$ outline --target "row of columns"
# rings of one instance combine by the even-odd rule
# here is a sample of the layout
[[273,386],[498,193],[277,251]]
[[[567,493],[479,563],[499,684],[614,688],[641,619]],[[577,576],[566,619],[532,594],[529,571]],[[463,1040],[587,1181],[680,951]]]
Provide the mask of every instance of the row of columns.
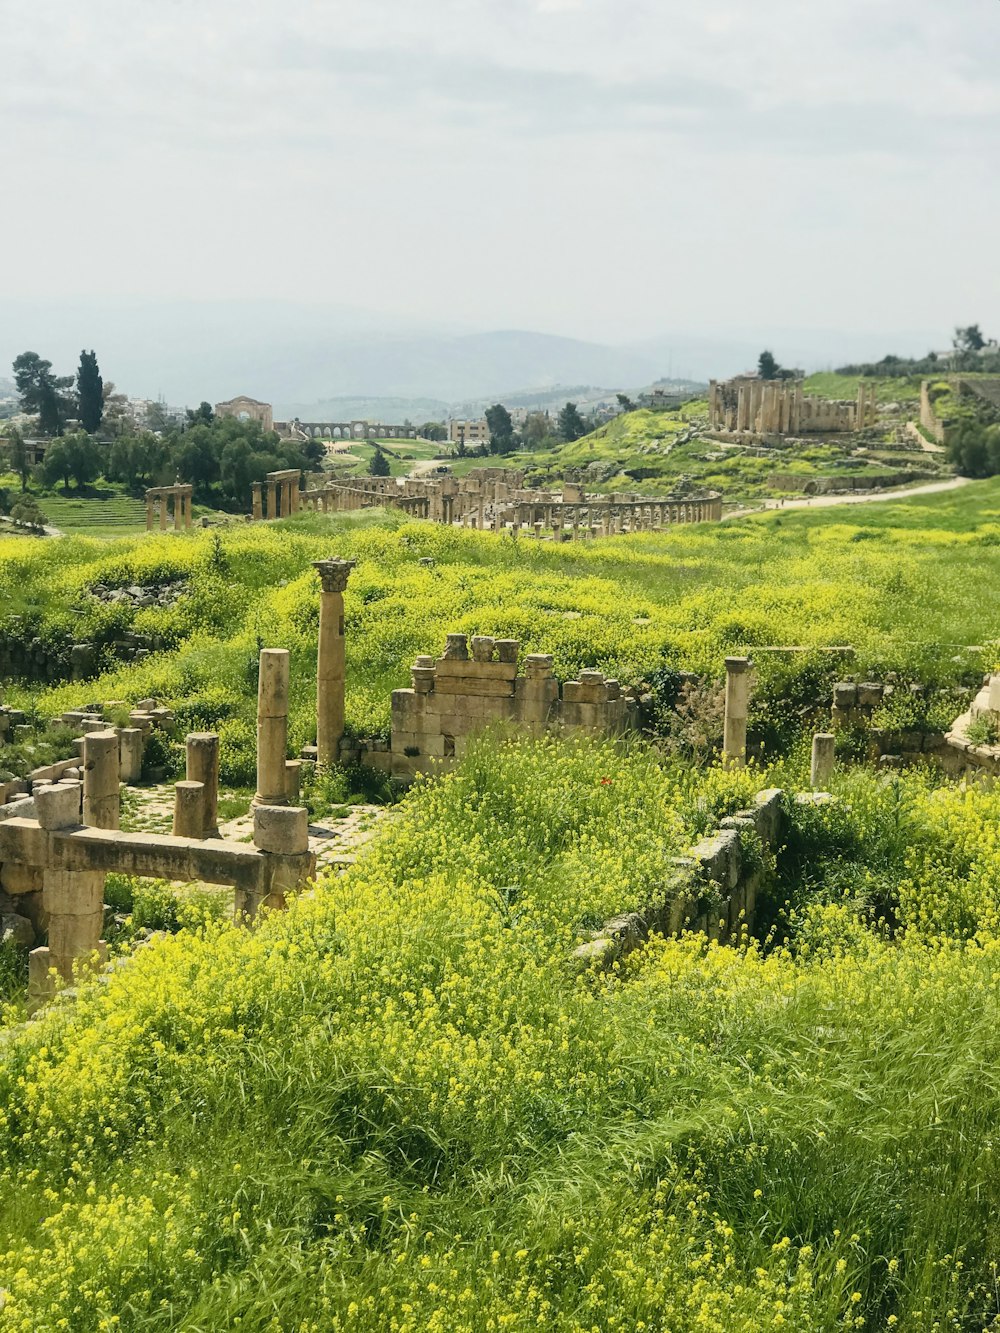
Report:
[[744,379],[721,384],[712,380],[709,390],[709,425],[711,429],[765,435],[862,429],[876,422],[876,385],[859,380],[856,405],[805,396],[803,381]]
[[[252,516],[255,521],[285,517],[298,512],[301,507],[301,496],[298,473],[294,478],[276,479],[252,483]],[[266,511],[264,501],[264,488],[265,484],[267,488]]]
[[158,526],[161,531],[166,530],[169,511],[172,504],[173,526],[175,530],[192,528],[193,487],[189,485],[179,485],[172,487],[163,487],[153,488],[146,491],[146,530],[151,531],[154,526],[154,504],[158,511]]

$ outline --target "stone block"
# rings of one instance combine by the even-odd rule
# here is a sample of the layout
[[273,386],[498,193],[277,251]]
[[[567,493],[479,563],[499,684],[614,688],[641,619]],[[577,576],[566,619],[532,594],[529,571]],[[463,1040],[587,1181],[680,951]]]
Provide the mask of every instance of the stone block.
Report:
[[529,679],[550,676],[553,670],[554,658],[549,654],[528,654],[524,661],[526,675]]
[[513,664],[516,669],[520,647],[520,642],[512,639],[501,639],[496,642],[497,655],[500,663],[509,665]]
[[435,691],[440,695],[466,695],[472,697],[503,697],[512,698],[514,694],[514,680],[500,680],[465,676],[461,677],[452,677],[438,678]]
[[765,789],[756,794],[752,813],[757,829],[758,834],[765,845],[773,850],[778,846],[781,828],[783,794],[781,789]]
[[48,935],[49,950],[56,959],[71,960],[85,958],[98,949],[103,923],[103,911],[85,914],[56,916],[50,915]]
[[488,636],[473,636],[471,642],[473,660],[478,663],[488,663],[492,662],[495,649],[495,638]]
[[874,708],[882,704],[883,688],[881,684],[876,682],[862,682],[857,687],[857,703],[860,708]]
[[837,682],[833,688],[833,705],[835,709],[850,710],[856,706],[858,697],[857,685],[850,682]]
[[273,853],[300,854],[308,850],[308,812],[306,808],[261,805],[254,808],[254,828],[253,837],[254,845],[262,851]]
[[481,680],[489,679],[512,682],[517,677],[517,664],[484,660],[441,659],[436,666],[436,675],[439,683],[452,678]]
[[43,904],[50,916],[92,916],[101,912],[103,904],[104,876],[98,872],[79,873],[54,870],[47,870],[44,875]]
[[38,820],[42,827],[47,830],[54,830],[77,826],[81,823],[82,785],[79,781],[54,784],[37,790],[34,796]]
[[468,636],[464,634],[454,633],[446,635],[446,645],[444,655],[444,659],[467,660],[469,656],[468,645]]
[[741,855],[738,832],[728,828],[703,839],[692,849],[691,854],[710,880],[728,889],[732,889],[738,881],[741,864]]
[[0,888],[5,893],[12,896],[18,896],[41,891],[43,883],[43,873],[41,868],[13,863],[5,863],[0,868]]

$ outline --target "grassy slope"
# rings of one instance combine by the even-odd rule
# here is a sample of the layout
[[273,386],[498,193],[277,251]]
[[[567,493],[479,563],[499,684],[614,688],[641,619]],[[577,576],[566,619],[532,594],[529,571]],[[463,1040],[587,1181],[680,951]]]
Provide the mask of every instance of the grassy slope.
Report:
[[[170,701],[191,728],[219,727],[229,782],[252,779],[254,660],[262,642],[293,650],[291,742],[297,747],[312,740],[314,659],[318,597],[311,560],[338,553],[360,561],[347,591],[348,722],[360,732],[387,726],[390,689],[406,684],[415,654],[441,651],[446,633],[454,630],[521,638],[524,651],[552,651],[562,678],[593,665],[632,682],[662,663],[718,673],[725,653],[767,644],[856,645],[859,670],[901,669],[917,678],[951,678],[970,667],[951,662],[957,645],[988,644],[997,636],[997,608],[988,590],[1000,583],[1000,480],[941,495],[848,508],[760,516],[727,523],[562,547],[403,520],[402,515],[302,516],[279,524],[225,529],[218,549],[214,532],[116,541],[0,539],[0,633],[10,615],[27,616],[33,632],[56,632],[101,642],[118,638],[124,629],[167,635],[180,649],[113,671],[86,686],[61,686],[35,696],[43,712],[58,712],[92,697],[135,699],[150,693]],[[129,583],[179,575],[189,579],[187,593],[170,610],[133,612],[93,603],[83,591],[92,582]],[[994,665],[995,652],[969,659],[980,669]],[[29,701],[25,690],[9,686],[8,701]]]
[[[785,950],[705,949],[697,939],[655,943],[616,977],[576,978],[565,960],[587,922],[639,902],[669,876],[671,858],[702,825],[746,799],[752,776],[660,770],[644,754],[551,745],[473,757],[455,778],[416,793],[384,838],[351,872],[253,932],[227,929],[160,939],[73,1006],[25,1029],[5,1049],[0,1074],[0,1244],[4,1257],[3,1333],[140,1329],[491,1333],[546,1328],[568,1333],[703,1329],[710,1333],[900,1327],[916,1333],[991,1327],[997,1300],[990,1262],[1000,1242],[1000,1190],[992,1150],[1000,1129],[997,885],[1000,802],[994,793],[933,793],[919,780],[847,779],[840,808],[797,813],[791,841],[811,880]],[[864,902],[878,883],[907,934],[895,943],[865,926]]]

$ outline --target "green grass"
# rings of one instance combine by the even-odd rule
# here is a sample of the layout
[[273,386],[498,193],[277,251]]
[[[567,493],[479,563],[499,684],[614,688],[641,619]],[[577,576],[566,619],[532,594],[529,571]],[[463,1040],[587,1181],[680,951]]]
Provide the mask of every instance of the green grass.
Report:
[[[0,634],[39,636],[56,655],[76,641],[96,642],[101,653],[125,631],[162,635],[170,649],[135,665],[110,668],[92,683],[41,690],[9,684],[7,702],[33,704],[46,716],[95,698],[134,700],[152,694],[176,707],[181,728],[220,730],[224,781],[246,785],[254,779],[255,663],[260,645],[286,646],[292,651],[291,747],[313,742],[317,588],[310,561],[336,553],[359,560],[347,591],[348,725],[356,733],[385,734],[391,690],[409,683],[409,666],[417,653],[439,653],[450,630],[519,638],[524,652],[552,652],[561,678],[592,666],[632,683],[665,666],[720,675],[723,656],[760,645],[854,645],[857,671],[898,670],[918,680],[963,681],[997,664],[995,607],[981,591],[1000,580],[1000,480],[938,495],[837,509],[780,513],[632,537],[563,545],[442,527],[376,511],[337,516],[304,514],[278,524],[237,526],[180,540],[157,534],[107,543],[78,538],[42,542],[25,538],[0,539]],[[85,596],[90,583],[144,583],[162,578],[186,580],[182,597],[168,609],[110,606]],[[808,652],[790,662],[773,658],[760,662],[759,708],[771,719],[794,679],[837,669]],[[987,645],[984,653],[962,654],[963,645]]]
[[[866,774],[838,777],[839,806],[789,809],[785,879],[763,884],[761,901],[784,913],[780,947],[708,948],[701,939],[657,940],[610,976],[578,975],[568,955],[592,924],[661,892],[688,841],[774,775],[685,771],[643,751],[549,743],[474,752],[455,777],[418,790],[355,867],[251,932],[200,924],[157,940],[75,1003],[15,1033],[0,1064],[0,1236],[5,1257],[4,1333],[133,1329],[517,1333],[707,1329],[708,1333],[904,1328],[919,1333],[996,1327],[1000,1184],[992,1157],[1000,1125],[1000,951],[996,934],[1000,796]],[[123,904],[176,930],[176,902],[153,885],[119,884]]]

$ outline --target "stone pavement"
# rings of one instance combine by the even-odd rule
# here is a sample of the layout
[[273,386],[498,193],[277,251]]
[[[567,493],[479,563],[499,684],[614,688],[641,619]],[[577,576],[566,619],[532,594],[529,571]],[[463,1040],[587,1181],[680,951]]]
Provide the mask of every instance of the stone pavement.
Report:
[[[353,864],[360,849],[370,841],[385,818],[391,813],[392,807],[372,805],[339,806],[309,826],[309,848],[316,853],[318,874],[327,869],[342,870]],[[172,827],[174,800],[173,785],[159,784],[150,786],[128,788],[123,791],[122,827],[128,830],[168,834]],[[228,820],[220,819],[219,835],[227,841],[252,843],[253,815],[248,811]],[[220,809],[225,812],[227,804],[240,797],[222,788],[219,793]]]

